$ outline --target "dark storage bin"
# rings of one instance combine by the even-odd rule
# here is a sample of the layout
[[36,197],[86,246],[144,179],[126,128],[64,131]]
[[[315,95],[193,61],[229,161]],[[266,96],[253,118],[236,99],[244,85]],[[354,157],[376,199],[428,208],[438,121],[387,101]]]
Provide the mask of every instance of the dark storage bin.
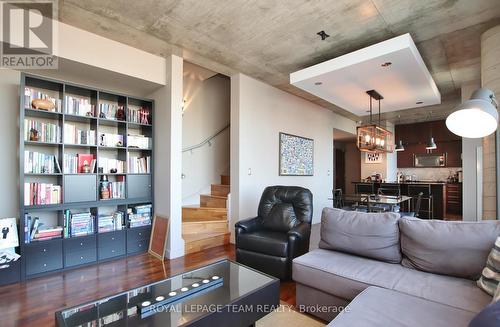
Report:
[[119,256],[126,254],[126,237],[125,230],[118,231],[110,232],[106,233],[98,234],[98,259],[103,260]]
[[151,175],[128,175],[127,178],[127,184],[128,198],[132,199],[133,198],[150,198],[151,196],[152,185],[151,184]]
[[133,228],[127,230],[127,253],[131,254],[132,253],[144,252],[148,249],[151,230],[150,226],[141,227]]
[[97,181],[95,175],[68,175],[64,177],[64,199],[65,203],[82,202],[89,202],[97,200]]
[[26,247],[26,273],[28,276],[55,270],[63,268],[63,259],[62,244],[61,240],[57,240],[53,241],[41,241],[40,244],[32,243]]
[[9,266],[0,270],[0,286],[19,282],[20,280],[21,258],[20,258],[16,261],[11,262],[7,264],[4,264]]

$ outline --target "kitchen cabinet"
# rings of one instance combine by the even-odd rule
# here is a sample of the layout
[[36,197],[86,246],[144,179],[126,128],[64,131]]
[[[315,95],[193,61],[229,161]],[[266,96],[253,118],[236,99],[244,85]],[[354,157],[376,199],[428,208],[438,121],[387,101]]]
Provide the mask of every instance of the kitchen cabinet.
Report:
[[462,167],[462,141],[460,137],[450,132],[447,128],[444,120],[438,121],[399,125],[395,125],[395,142],[402,140],[406,151],[397,152],[397,164],[398,168],[413,168],[413,154],[423,154],[428,152],[425,147],[428,140],[432,134],[437,144],[437,149],[431,151],[434,153],[446,153],[447,156],[446,167]]
[[462,215],[462,183],[453,183],[455,184],[448,183],[446,186],[446,212],[452,214]]

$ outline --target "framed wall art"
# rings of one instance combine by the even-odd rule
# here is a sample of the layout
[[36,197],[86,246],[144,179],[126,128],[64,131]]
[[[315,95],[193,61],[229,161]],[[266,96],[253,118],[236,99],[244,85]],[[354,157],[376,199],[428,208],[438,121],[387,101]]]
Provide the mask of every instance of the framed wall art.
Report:
[[370,164],[376,164],[381,163],[383,162],[383,158],[382,153],[377,153],[365,152],[365,163]]
[[279,176],[313,176],[314,172],[313,157],[314,159],[314,140],[312,139],[284,133],[279,133]]

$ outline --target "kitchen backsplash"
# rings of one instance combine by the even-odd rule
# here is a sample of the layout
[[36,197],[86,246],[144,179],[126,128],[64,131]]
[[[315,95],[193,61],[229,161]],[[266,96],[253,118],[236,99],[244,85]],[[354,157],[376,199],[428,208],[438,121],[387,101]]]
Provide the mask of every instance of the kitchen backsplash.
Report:
[[415,180],[420,181],[446,181],[449,176],[456,174],[457,171],[462,170],[461,168],[399,168],[398,171],[404,175],[415,175]]

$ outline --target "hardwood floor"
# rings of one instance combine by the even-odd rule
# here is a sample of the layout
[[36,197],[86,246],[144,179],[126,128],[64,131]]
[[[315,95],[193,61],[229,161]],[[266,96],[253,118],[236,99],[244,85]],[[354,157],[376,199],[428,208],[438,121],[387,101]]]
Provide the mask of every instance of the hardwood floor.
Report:
[[[201,252],[187,255],[181,258],[161,262],[148,254],[144,254],[81,268],[34,279],[21,283],[0,287],[0,309],[1,315],[0,326],[55,326],[54,313],[63,308],[73,306],[134,288],[156,281],[226,258],[235,260],[235,252],[234,245],[224,245]],[[280,299],[295,306],[295,282],[285,282],[281,284]]]

